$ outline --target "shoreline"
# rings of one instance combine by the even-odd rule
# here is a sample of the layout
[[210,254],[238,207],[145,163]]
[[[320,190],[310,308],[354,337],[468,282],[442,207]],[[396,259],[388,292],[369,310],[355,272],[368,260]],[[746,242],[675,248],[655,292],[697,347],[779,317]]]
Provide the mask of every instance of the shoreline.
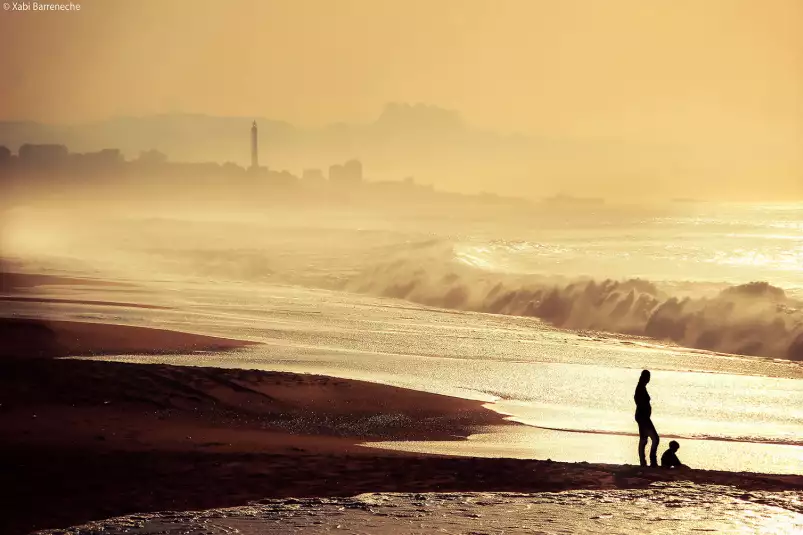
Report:
[[[138,351],[234,350],[246,342],[154,329],[95,323],[0,319],[0,347],[7,347],[0,362],[0,423],[6,431],[0,454],[7,462],[1,500],[7,505],[0,531],[12,535],[139,512],[203,509],[241,505],[263,498],[349,496],[365,492],[433,492],[486,491],[534,492],[581,489],[643,488],[659,480],[731,485],[746,490],[803,490],[803,476],[643,469],[636,466],[448,456],[382,450],[363,444],[370,440],[459,440],[488,425],[516,425],[481,402],[359,381],[306,374],[53,358],[70,354],[116,354]],[[34,343],[45,332],[49,343]]]
[[[322,464],[336,464],[338,473],[362,472],[365,467],[355,459],[412,457],[403,453],[385,453],[361,444],[371,440],[453,440],[466,437],[477,427],[506,424],[501,416],[474,401],[364,382],[315,375],[153,364],[137,364],[56,357],[141,352],[185,352],[189,349],[210,351],[241,348],[246,342],[161,330],[107,324],[0,318],[0,422],[4,430],[0,458],[9,460],[3,468],[5,480],[0,497],[9,512],[0,515],[0,532],[8,535],[75,524],[126,513],[161,510],[179,505],[191,509],[222,504],[239,504],[240,487],[248,489],[249,500],[269,495],[332,492],[321,484]],[[256,474],[285,474],[277,481]],[[381,461],[369,470],[382,474]]]
[[[803,441],[777,441],[754,439],[731,438],[727,437],[695,436],[691,436],[676,434],[660,434],[661,439],[673,439],[703,441],[726,442],[771,445],[803,447]],[[506,420],[536,429],[566,433],[571,433],[612,436],[634,437],[635,438],[639,437],[638,432],[616,431],[608,431],[577,429],[556,428],[530,424],[520,421],[521,419],[511,416]],[[508,413],[491,409],[500,414],[505,415]]]
[[73,356],[109,356],[129,354],[180,354],[198,351],[227,351],[254,345],[259,343],[163,329],[106,323],[37,319],[26,317],[0,318],[0,359],[17,361],[36,359],[49,359]]

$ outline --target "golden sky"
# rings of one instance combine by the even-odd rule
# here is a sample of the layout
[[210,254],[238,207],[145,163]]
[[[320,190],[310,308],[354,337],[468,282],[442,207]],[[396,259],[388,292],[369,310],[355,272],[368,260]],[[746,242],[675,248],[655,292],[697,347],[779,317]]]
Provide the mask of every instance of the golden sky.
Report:
[[0,12],[0,118],[70,122],[175,111],[244,116],[263,116],[311,126],[338,121],[371,121],[388,101],[423,102],[459,110],[469,124],[502,132],[517,131],[540,136],[622,139],[634,142],[692,145],[711,152],[742,154],[750,150],[777,156],[774,163],[792,176],[803,177],[803,0],[268,0],[254,1],[144,0],[83,0],[80,13]]

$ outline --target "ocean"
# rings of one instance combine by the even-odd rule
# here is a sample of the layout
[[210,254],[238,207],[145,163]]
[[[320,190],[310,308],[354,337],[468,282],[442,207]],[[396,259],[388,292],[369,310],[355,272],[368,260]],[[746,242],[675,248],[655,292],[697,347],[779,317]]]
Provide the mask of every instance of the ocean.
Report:
[[130,281],[134,287],[46,287],[47,297],[139,302],[169,306],[168,310],[116,307],[112,309],[72,303],[14,303],[7,313],[158,327],[258,341],[264,344],[232,352],[161,356],[122,355],[113,359],[317,373],[359,379],[480,400],[524,425],[486,429],[465,441],[381,443],[377,447],[441,453],[637,464],[633,393],[641,369],[650,369],[653,419],[665,445],[672,436],[681,443],[680,460],[695,468],[803,474],[803,205],[722,204],[681,202],[661,207],[544,205],[452,211],[430,205],[416,210],[273,208],[262,213],[149,213],[127,210],[89,217],[69,212],[18,207],[5,216],[3,253],[19,270]]

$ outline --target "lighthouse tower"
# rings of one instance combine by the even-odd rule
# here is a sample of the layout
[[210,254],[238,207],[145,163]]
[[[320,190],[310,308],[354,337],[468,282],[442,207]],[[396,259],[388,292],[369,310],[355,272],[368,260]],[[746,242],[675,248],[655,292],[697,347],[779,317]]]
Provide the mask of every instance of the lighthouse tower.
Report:
[[258,157],[258,131],[256,121],[254,121],[251,128],[251,170],[255,171],[259,168]]

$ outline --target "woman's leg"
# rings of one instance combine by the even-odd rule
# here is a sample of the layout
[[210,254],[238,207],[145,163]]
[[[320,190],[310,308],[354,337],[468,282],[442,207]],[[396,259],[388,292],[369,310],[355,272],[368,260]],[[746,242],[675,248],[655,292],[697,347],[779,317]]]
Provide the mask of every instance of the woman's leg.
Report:
[[[645,450],[648,439],[650,435],[648,427],[645,422],[637,420],[638,425],[639,429],[639,435],[638,452],[640,464],[642,466],[647,466],[645,454]],[[653,430],[654,432],[654,425]]]
[[660,438],[654,425],[650,419],[649,426],[649,434],[651,442],[650,455],[650,465],[654,467],[658,467],[657,455],[658,447],[660,440]]

